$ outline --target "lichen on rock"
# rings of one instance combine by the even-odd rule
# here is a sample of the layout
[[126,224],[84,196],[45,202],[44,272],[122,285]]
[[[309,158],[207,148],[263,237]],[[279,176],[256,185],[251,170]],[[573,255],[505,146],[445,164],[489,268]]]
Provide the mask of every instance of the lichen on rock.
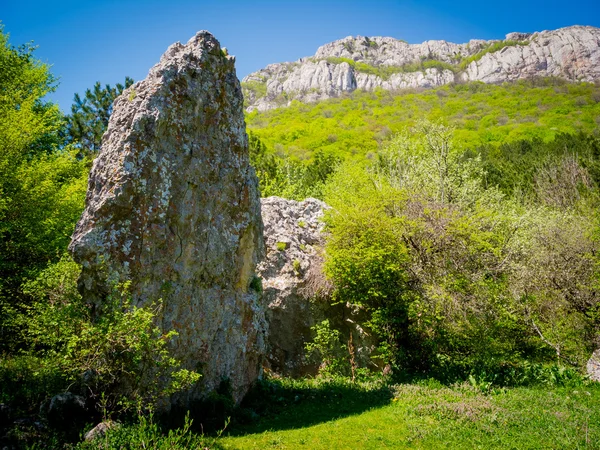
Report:
[[[201,370],[204,391],[216,388],[224,377],[230,380],[236,401],[240,399],[261,371],[266,326],[263,307],[258,294],[250,287],[256,265],[263,251],[262,226],[257,180],[249,161],[241,88],[235,72],[234,57],[227,55],[210,33],[201,30],[186,44],[177,43],[170,46],[146,79],[131,86],[115,101],[112,116],[90,176],[85,210],[75,230],[70,247],[73,257],[83,266],[79,287],[85,300],[94,306],[103,302],[115,283],[129,280],[134,305],[146,305],[161,299],[163,306],[159,319],[161,328],[179,332],[172,344],[173,353],[187,368]],[[188,399],[203,395],[201,390],[187,393]]]

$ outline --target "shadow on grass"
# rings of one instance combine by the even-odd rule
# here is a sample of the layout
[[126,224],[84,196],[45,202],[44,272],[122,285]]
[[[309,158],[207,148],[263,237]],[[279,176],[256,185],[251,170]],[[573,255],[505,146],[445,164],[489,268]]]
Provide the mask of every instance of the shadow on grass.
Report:
[[260,381],[249,393],[234,415],[231,426],[227,430],[227,434],[231,436],[258,433],[268,430],[282,430],[302,428],[361,413],[373,408],[384,406],[390,403],[392,396],[390,389],[383,382],[369,383],[352,383],[348,381],[286,380]]

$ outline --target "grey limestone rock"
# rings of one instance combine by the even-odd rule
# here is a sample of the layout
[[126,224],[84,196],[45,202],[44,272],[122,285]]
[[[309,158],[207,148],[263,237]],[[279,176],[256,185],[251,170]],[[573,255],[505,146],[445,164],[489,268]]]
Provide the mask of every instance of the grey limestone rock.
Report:
[[48,401],[41,405],[40,412],[46,419],[52,428],[67,429],[75,425],[81,425],[88,419],[89,415],[86,406],[84,397],[69,392],[65,392],[54,396]]
[[266,256],[258,266],[258,272],[262,279],[263,295],[268,308],[267,313],[269,328],[267,362],[270,369],[276,372],[291,375],[299,375],[316,371],[317,367],[305,359],[304,352],[304,344],[312,337],[310,328],[323,315],[318,309],[318,305],[311,303],[310,298],[314,296],[314,292],[306,292],[315,270],[320,270],[320,255],[321,247],[324,243],[322,232],[323,224],[320,219],[326,206],[323,202],[310,198],[301,202],[275,197],[261,199],[266,245]]
[[329,306],[328,302],[332,287],[323,274],[323,248],[325,241],[324,225],[321,219],[329,206],[317,199],[309,198],[301,202],[275,197],[261,199],[266,245],[266,256],[257,267],[262,280],[263,294],[268,307],[266,312],[269,325],[266,366],[274,372],[292,376],[315,374],[318,369],[318,362],[306,358],[305,344],[313,339],[312,326],[328,318],[334,328],[342,331],[342,337],[346,342],[351,335],[357,362],[363,366],[372,366],[370,358],[377,341],[360,325],[364,318],[361,311],[348,305]]
[[599,350],[594,351],[587,363],[587,375],[591,380],[600,382],[600,348]]
[[116,423],[108,420],[100,423],[93,428],[84,435],[84,440],[88,442],[101,438],[106,435],[106,434],[110,429],[120,426]]
[[[262,111],[289,104],[294,99],[306,102],[314,102],[337,96],[359,89],[369,91],[379,88],[394,90],[406,88],[430,88],[455,82],[478,81],[497,83],[535,77],[558,77],[573,81],[594,81],[600,79],[600,29],[587,26],[574,26],[556,30],[531,33],[510,33],[505,37],[507,42],[499,40],[472,40],[464,45],[438,40],[427,41],[421,44],[411,44],[389,37],[349,37],[321,46],[313,57],[306,57],[292,63],[272,64],[244,78],[247,109]],[[409,65],[428,60],[442,62],[436,67],[410,69]],[[379,69],[388,67],[405,68],[385,76],[377,73]],[[491,45],[504,42],[497,51],[483,53]],[[459,63],[469,57],[476,57],[465,67]],[[374,70],[368,71],[361,70],[359,63],[371,66]],[[262,89],[251,89],[252,85],[263,85]]]
[[262,227],[257,180],[249,161],[241,88],[234,69],[234,58],[222,50],[218,41],[208,32],[200,31],[186,44],[176,43],[170,46],[145,79],[128,88],[114,103],[114,111],[90,175],[85,210],[73,234],[70,250],[82,267],[80,289],[85,300],[94,305],[102,303],[115,284],[129,280],[133,304],[145,306],[162,298],[163,307],[158,321],[164,331],[174,330],[179,333],[172,343],[173,354],[187,367],[201,371],[203,387],[182,397],[191,400],[217,387],[224,377],[230,380],[235,399],[239,401],[261,370],[266,326],[263,307],[258,294],[251,287],[256,264],[263,252]]

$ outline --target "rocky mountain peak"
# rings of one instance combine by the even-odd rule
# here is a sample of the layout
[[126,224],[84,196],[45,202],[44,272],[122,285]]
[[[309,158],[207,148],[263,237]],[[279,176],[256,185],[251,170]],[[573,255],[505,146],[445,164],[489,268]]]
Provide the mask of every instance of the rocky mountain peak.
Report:
[[531,33],[515,32],[507,34],[504,40],[471,40],[467,43],[457,44],[441,40],[430,40],[417,45],[389,37],[349,36],[319,47],[314,56],[302,58],[296,62],[272,64],[245,77],[242,83],[247,110],[266,110],[287,105],[293,100],[312,102],[323,100],[359,89],[369,91],[379,88],[390,90],[409,88],[429,88],[456,82],[482,81],[488,83],[501,83],[536,77],[559,77],[575,82],[591,82],[600,79],[600,29],[588,26],[574,26],[556,30]]

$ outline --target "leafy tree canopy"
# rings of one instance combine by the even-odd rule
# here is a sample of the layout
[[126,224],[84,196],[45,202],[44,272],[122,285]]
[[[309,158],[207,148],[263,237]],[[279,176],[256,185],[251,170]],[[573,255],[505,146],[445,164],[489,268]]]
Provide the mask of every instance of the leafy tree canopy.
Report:
[[16,48],[9,44],[8,36],[0,28],[0,340],[4,347],[16,336],[8,319],[12,310],[24,301],[20,286],[27,277],[32,276],[49,262],[57,260],[66,248],[75,223],[82,210],[89,164],[87,160],[75,158],[75,150],[63,146],[61,135],[64,120],[57,105],[44,100],[45,96],[56,88],[56,79],[49,73],[48,66],[35,59],[33,55],[35,48],[31,43]]

